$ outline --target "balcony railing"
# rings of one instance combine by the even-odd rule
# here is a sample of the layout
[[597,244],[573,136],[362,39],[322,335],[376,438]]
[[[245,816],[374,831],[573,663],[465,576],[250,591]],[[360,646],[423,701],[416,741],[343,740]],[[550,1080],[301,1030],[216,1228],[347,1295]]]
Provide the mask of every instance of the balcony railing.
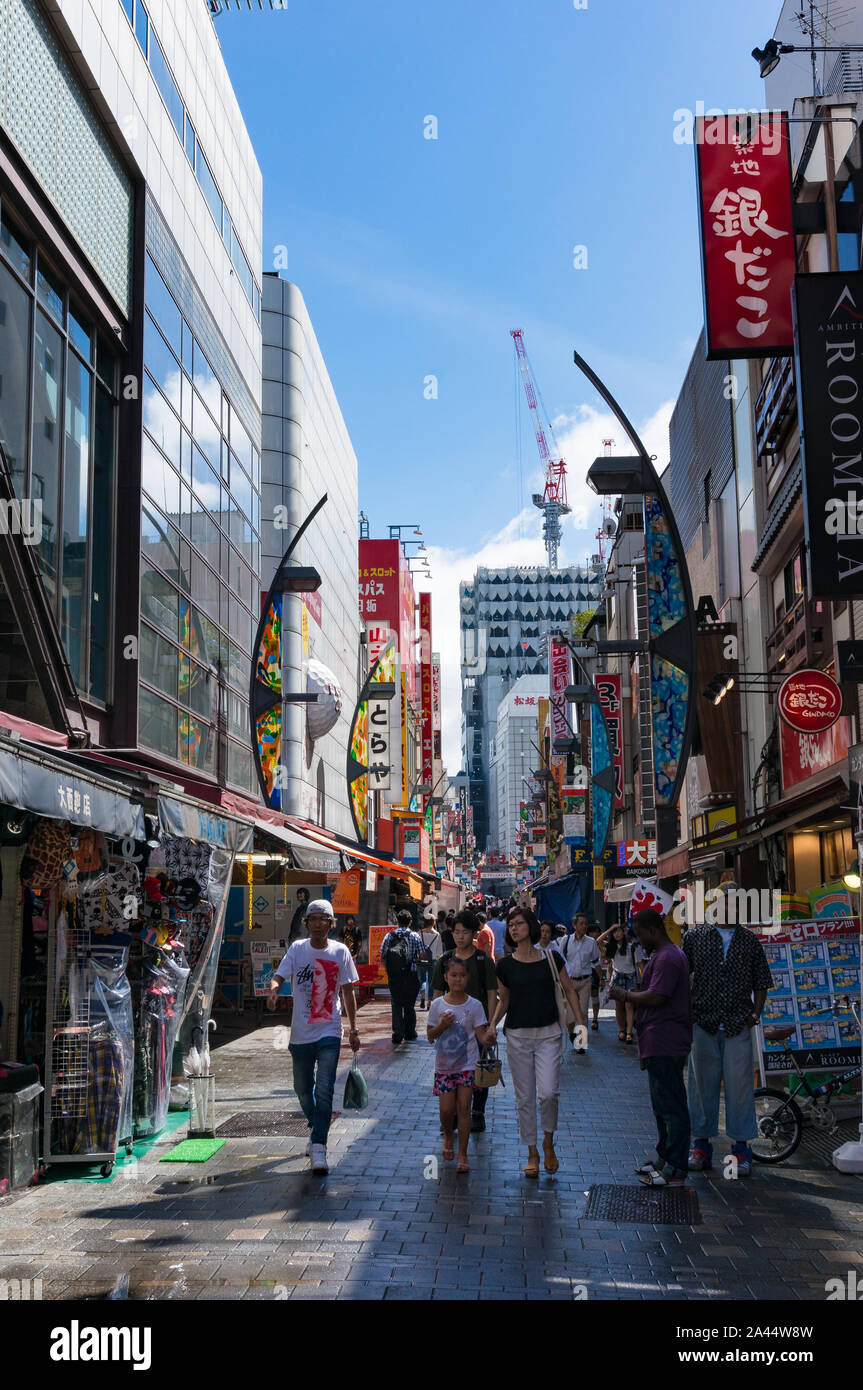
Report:
[[755,403],[755,420],[756,454],[759,459],[768,454],[775,453],[795,418],[796,402],[795,383],[791,357],[773,358]]
[[832,646],[832,631],[829,607],[824,601],[808,599],[805,595],[801,595],[769,634],[766,642],[767,670],[788,673],[805,666],[819,663]]

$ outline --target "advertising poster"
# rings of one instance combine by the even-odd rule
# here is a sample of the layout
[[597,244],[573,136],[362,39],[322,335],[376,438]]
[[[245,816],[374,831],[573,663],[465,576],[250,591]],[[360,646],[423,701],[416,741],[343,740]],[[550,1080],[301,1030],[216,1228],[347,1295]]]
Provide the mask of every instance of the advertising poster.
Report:
[[332,901],[333,911],[337,914],[356,914],[359,909],[359,897],[364,870],[354,868],[341,874],[333,890]]
[[582,846],[586,845],[586,806],[587,792],[586,788],[569,786],[562,789],[561,802],[563,821],[563,838],[566,845]]
[[368,986],[380,985],[387,986],[386,972],[380,958],[381,947],[385,937],[392,928],[387,925],[370,925],[368,929],[368,963],[357,965],[360,984]]
[[852,1067],[860,1062],[860,1037],[850,1007],[844,1007],[845,999],[859,1000],[860,984],[859,938],[850,932],[848,918],[784,924],[780,935],[759,932],[774,982],[766,1000],[761,1021],[761,1039],[765,1073],[789,1072],[790,1066],[784,1043],[765,1039],[763,1029],[770,1025],[793,1026],[795,1031],[787,1041],[798,1063],[806,1070]]
[[[287,950],[287,940],[275,940],[261,941],[250,942],[250,953],[252,970],[253,992],[256,998],[266,996],[269,992],[269,986],[272,976],[284,957]],[[289,996],[291,992],[290,982],[286,981],[279,990],[279,997]]]

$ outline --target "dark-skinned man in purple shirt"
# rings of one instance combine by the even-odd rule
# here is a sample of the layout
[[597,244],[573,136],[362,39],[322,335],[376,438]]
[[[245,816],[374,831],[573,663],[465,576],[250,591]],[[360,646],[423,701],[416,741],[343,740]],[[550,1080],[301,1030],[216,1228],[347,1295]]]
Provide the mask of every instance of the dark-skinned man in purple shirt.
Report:
[[671,942],[666,933],[663,917],[655,910],[647,909],[635,914],[633,925],[636,936],[648,957],[638,990],[612,988],[609,997],[635,1006],[641,1068],[648,1072],[651,1102],[656,1119],[658,1134],[657,1147],[658,1163],[646,1162],[637,1171],[642,1182],[649,1187],[682,1187],[687,1179],[690,1127],[684,1073],[692,1042],[692,1017],[688,960],[682,950]]

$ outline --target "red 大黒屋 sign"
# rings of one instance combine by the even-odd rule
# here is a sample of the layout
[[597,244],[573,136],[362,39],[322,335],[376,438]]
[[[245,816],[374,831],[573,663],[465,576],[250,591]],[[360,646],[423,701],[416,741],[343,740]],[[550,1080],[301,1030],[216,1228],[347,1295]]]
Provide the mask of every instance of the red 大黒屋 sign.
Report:
[[822,671],[812,668],[804,668],[789,675],[781,685],[778,697],[778,708],[780,716],[789,727],[801,733],[824,733],[833,726],[839,718],[842,708],[842,693],[834,679]]
[[792,288],[796,267],[787,114],[776,111],[744,115],[699,117],[696,123],[696,144],[701,232],[707,356],[714,359],[789,354],[793,351]]

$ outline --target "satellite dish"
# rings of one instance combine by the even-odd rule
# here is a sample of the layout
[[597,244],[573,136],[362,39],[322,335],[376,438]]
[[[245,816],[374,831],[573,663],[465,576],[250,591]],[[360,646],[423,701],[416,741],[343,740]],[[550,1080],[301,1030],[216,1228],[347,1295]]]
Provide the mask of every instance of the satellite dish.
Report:
[[307,726],[309,737],[312,741],[318,740],[333,729],[339,718],[342,710],[343,696],[341,688],[334,674],[321,662],[313,658],[308,661],[306,688],[308,694],[317,694],[317,701],[307,704]]
[[611,517],[606,517],[603,522],[603,530],[605,535],[610,538],[616,533],[617,527],[615,522]]

